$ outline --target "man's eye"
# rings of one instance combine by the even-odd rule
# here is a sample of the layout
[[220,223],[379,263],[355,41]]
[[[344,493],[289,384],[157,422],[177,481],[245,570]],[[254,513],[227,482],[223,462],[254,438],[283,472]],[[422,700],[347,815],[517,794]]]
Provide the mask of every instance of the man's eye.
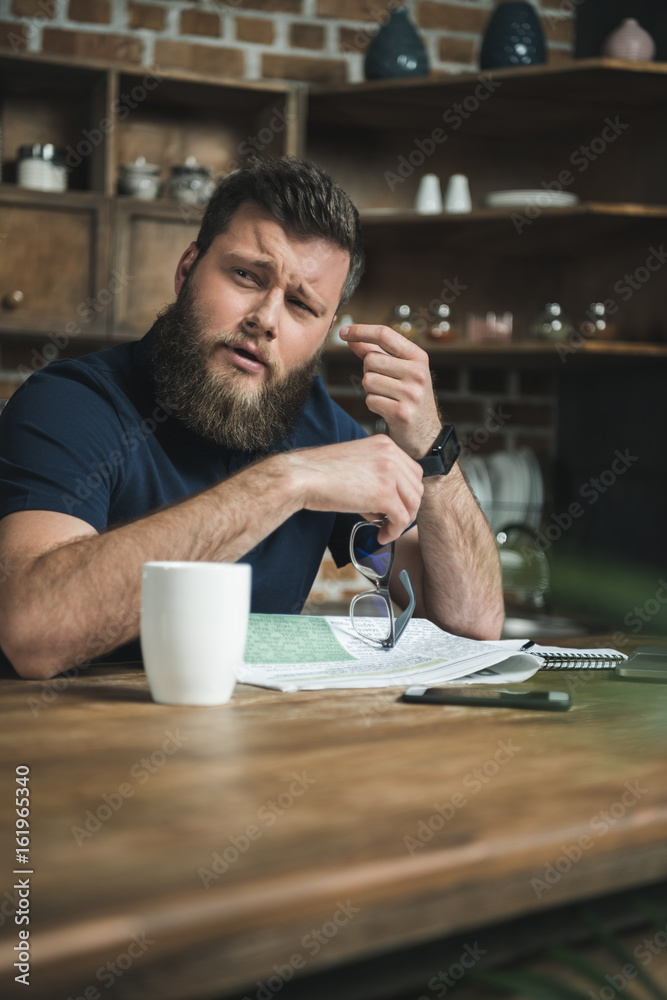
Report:
[[255,276],[250,272],[242,268],[235,268],[234,271],[235,274],[244,280],[255,281]]
[[307,304],[302,301],[298,299],[291,299],[292,303],[298,307],[302,311],[312,314],[312,310]]

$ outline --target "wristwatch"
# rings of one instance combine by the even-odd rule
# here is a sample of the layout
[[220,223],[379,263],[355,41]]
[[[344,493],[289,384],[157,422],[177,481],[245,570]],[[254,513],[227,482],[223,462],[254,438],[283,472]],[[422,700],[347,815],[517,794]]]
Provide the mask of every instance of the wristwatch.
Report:
[[417,460],[423,470],[423,476],[448,475],[461,452],[461,447],[452,424],[443,423],[441,432],[435,442],[427,456],[421,459]]

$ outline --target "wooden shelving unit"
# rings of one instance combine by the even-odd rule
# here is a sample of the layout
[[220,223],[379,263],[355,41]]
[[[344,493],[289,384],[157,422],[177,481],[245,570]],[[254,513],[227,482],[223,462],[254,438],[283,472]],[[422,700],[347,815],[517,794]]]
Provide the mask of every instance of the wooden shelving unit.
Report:
[[[73,66],[69,60],[0,54],[3,135],[0,231],[13,234],[0,294],[0,302],[30,276],[30,293],[18,309],[0,305],[0,335],[31,336],[72,323],[78,304],[105,289],[112,269],[134,277],[84,331],[94,340],[138,337],[162,305],[173,297],[172,273],[180,253],[195,234],[201,214],[165,199],[144,202],[115,195],[118,166],[142,154],[164,169],[192,154],[222,175],[252,151],[268,155],[285,152],[306,155],[322,164],[346,187],[360,209],[367,248],[367,273],[349,309],[357,321],[386,322],[393,306],[405,300],[417,308],[439,299],[447,281],[465,289],[450,305],[459,321],[469,312],[514,312],[516,343],[472,345],[462,342],[432,349],[434,358],[531,358],[548,364],[555,348],[526,340],[533,319],[547,301],[559,300],[576,326],[590,302],[612,300],[617,307],[618,341],[587,344],[576,352],[576,364],[617,358],[662,357],[667,330],[660,274],[627,297],[618,284],[643,267],[652,246],[661,246],[667,222],[667,134],[667,65],[587,59],[565,66],[325,87],[269,82],[210,81],[193,73],[162,73],[157,87],[142,69],[116,69],[92,60]],[[20,143],[51,141],[72,151],[69,191],[61,196],[17,189],[14,158]],[[445,178],[458,171],[469,175],[475,209],[467,216],[418,216],[412,208],[419,178],[427,170]],[[484,208],[484,195],[494,190],[548,186],[567,170],[580,203],[568,209],[539,206],[539,213]],[[64,247],[51,267],[34,268],[52,224]],[[397,183],[386,180],[403,162],[409,166]],[[590,161],[582,168],[581,148],[591,148]],[[132,94],[142,99],[126,114]],[[599,153],[605,127],[610,141]]]
[[[418,309],[437,299],[447,280],[465,290],[455,299],[446,299],[460,323],[466,313],[513,312],[517,342],[506,347],[457,344],[445,347],[449,359],[474,355],[544,357],[544,346],[528,343],[530,326],[547,301],[559,301],[577,327],[592,301],[611,302],[619,340],[612,346],[587,344],[581,358],[642,357],[634,341],[667,343],[667,325],[660,276],[637,282],[628,292],[624,278],[645,267],[650,251],[664,241],[667,216],[667,175],[663,169],[667,148],[663,125],[667,111],[667,65],[591,58],[565,67],[543,66],[453,77],[310,88],[307,151],[349,190],[361,212],[368,254],[367,276],[348,309],[358,322],[386,321],[394,305],[404,301]],[[444,186],[451,173],[465,173],[470,181],[474,210],[466,215],[420,216],[412,210],[419,180],[426,171],[438,174]],[[558,188],[578,195],[580,202],[571,208],[536,206],[502,210],[485,208],[485,195],[496,190]]]
[[[72,64],[70,60],[0,54],[2,173],[0,188],[0,233],[8,234],[0,246],[4,261],[0,281],[0,335],[15,338],[77,328],[80,340],[105,341],[142,336],[162,306],[173,299],[173,274],[180,255],[197,232],[201,211],[171,201],[164,193],[152,203],[115,194],[120,165],[142,156],[161,167],[162,181],[168,177],[170,166],[192,155],[219,177],[240,165],[250,154],[296,153],[302,144],[304,86],[278,82],[211,81],[194,73],[111,68],[92,59]],[[62,194],[31,191],[16,186],[16,156],[20,144],[51,142],[67,151],[68,191]],[[86,304],[100,305],[88,323]],[[103,304],[113,283],[113,295]]]

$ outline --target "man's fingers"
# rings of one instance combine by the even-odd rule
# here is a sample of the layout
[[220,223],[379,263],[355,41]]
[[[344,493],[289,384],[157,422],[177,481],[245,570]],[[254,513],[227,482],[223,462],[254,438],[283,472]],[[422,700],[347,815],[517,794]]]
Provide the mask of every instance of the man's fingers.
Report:
[[348,327],[343,327],[339,332],[342,339],[347,342],[356,355],[362,358],[371,351],[375,351],[379,349],[389,355],[409,360],[417,358],[423,351],[401,334],[386,326],[378,325],[355,324]]
[[365,342],[349,342],[348,345],[355,355],[359,358],[363,360],[370,354],[373,354],[389,356],[377,345]]
[[364,519],[369,521],[382,522],[378,532],[378,541],[382,544],[388,544],[400,537],[405,530],[413,522],[414,518],[409,518],[406,511],[402,517],[394,519],[389,515],[382,513],[372,513],[366,512],[361,514]]
[[378,518],[388,517],[388,524],[383,527],[383,539],[387,542],[398,537],[414,520],[420,504],[423,491],[421,467],[415,462],[386,435],[378,435],[369,438],[291,453],[289,461],[298,468],[303,493],[301,501],[305,509],[351,511],[379,510]]

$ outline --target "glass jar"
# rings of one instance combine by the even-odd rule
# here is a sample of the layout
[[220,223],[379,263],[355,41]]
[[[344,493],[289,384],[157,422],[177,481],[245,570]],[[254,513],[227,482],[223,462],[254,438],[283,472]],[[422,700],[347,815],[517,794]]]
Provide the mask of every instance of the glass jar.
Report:
[[531,332],[537,338],[546,340],[559,341],[566,340],[575,332],[572,324],[568,317],[563,312],[559,303],[554,302],[545,304],[544,310],[540,313],[532,327]]
[[390,327],[410,340],[414,340],[419,332],[415,321],[415,317],[413,311],[410,306],[405,304],[394,307],[389,323]]
[[616,326],[609,321],[607,310],[605,304],[601,302],[592,302],[588,307],[586,311],[586,318],[581,325],[581,333],[587,338],[596,338],[606,340],[614,339],[616,332]]
[[20,187],[36,190],[54,192],[63,192],[67,190],[68,183],[67,170],[65,163],[65,152],[48,143],[46,144],[33,144],[20,146],[18,153],[17,181]]
[[450,306],[441,302],[429,307],[425,330],[425,335],[428,340],[434,341],[445,342],[454,340],[459,337],[459,330],[453,323]]

